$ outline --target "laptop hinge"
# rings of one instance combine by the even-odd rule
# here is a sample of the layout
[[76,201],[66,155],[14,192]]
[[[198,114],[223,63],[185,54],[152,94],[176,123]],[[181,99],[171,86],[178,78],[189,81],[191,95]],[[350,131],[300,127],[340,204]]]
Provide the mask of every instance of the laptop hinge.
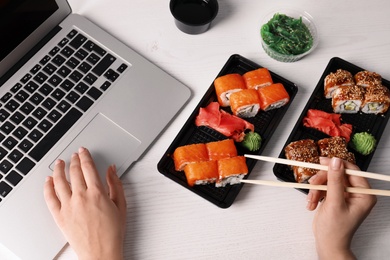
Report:
[[48,42],[62,29],[60,26],[56,26],[40,41],[26,54],[0,78],[0,86],[1,86],[15,73],[30,59]]

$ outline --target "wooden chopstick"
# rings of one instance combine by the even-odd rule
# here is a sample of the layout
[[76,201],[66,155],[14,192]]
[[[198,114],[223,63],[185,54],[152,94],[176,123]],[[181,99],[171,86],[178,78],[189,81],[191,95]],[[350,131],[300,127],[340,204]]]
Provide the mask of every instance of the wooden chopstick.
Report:
[[[317,164],[304,162],[285,159],[279,158],[270,157],[245,154],[244,156],[248,158],[264,161],[287,165],[302,167],[314,169],[327,171],[328,170],[328,166]],[[390,176],[386,175],[362,171],[349,169],[345,169],[346,174],[351,175],[374,179],[385,181],[390,181]]]
[[[242,183],[254,184],[261,185],[279,187],[286,187],[302,189],[309,189],[326,191],[328,186],[324,185],[314,185],[301,183],[285,182],[274,181],[262,180],[241,180]],[[347,187],[346,186],[345,191],[350,193],[365,194],[373,195],[386,196],[390,196],[390,190],[382,190],[365,188]]]

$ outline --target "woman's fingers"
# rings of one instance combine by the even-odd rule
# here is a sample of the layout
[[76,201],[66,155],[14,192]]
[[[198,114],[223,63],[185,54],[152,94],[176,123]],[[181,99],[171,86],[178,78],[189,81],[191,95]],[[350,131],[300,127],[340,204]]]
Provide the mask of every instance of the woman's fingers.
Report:
[[65,175],[65,165],[64,161],[58,159],[55,163],[53,174],[53,182],[54,188],[59,200],[61,201],[69,199],[71,195],[71,189]]
[[102,189],[103,187],[100,177],[93,160],[91,155],[87,148],[83,147],[79,148],[79,155],[81,166],[81,167],[87,188],[98,187],[96,188]]

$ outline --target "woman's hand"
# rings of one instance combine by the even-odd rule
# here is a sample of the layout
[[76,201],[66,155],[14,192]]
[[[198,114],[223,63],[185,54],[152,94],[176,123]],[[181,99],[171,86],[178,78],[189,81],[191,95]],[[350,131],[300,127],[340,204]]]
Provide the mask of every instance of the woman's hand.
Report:
[[359,170],[357,166],[337,158],[321,158],[321,164],[330,166],[328,172],[320,171],[309,180],[310,184],[319,185],[327,182],[327,190],[325,198],[325,193],[320,191],[310,190],[308,197],[308,202],[307,209],[312,210],[317,208],[320,198],[324,198],[316,213],[313,222],[313,230],[316,241],[317,251],[320,259],[354,259],[355,257],[350,249],[350,245],[354,234],[376,203],[376,197],[371,195],[345,193],[345,186],[353,187],[370,188],[369,184],[365,178],[345,175],[345,167]]
[[84,148],[80,148],[78,153],[72,154],[69,170],[70,180],[71,184],[68,183],[65,173],[65,163],[61,160],[56,161],[53,176],[47,178],[44,189],[46,203],[58,226],[63,233],[65,237],[80,259],[123,259],[123,245],[126,221],[126,202],[121,181],[117,176],[115,166],[108,167],[106,179],[108,186],[108,192],[104,187],[101,181],[92,158],[88,150]]

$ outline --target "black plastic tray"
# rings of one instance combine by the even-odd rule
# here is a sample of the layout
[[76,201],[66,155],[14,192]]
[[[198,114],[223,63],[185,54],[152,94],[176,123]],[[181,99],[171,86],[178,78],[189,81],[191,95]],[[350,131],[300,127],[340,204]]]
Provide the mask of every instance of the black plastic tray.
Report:
[[[179,172],[175,171],[172,157],[171,156],[177,147],[189,144],[200,143],[204,143],[226,139],[226,137],[208,127],[202,126],[198,128],[195,124],[195,119],[199,112],[199,108],[207,106],[211,102],[217,101],[213,83],[209,88],[182,128],[159,162],[158,167],[159,172],[191,191],[197,194],[205,199],[222,208],[227,208],[231,206],[242,187],[243,184],[231,185],[221,188],[216,188],[213,184],[205,185],[196,185],[193,187],[188,186],[184,172]],[[270,71],[272,78],[275,83],[282,83],[286,89],[290,96],[290,102],[283,107],[266,112],[262,111],[258,113],[255,117],[247,120],[255,126],[255,131],[260,134],[263,140],[261,148],[254,154],[261,154],[265,147],[295,96],[298,90],[297,86],[293,83]],[[260,68],[261,66],[237,54],[233,54],[228,60],[220,72],[216,77],[232,73],[236,73],[243,74],[248,71]],[[247,159],[248,172],[247,179],[257,160]],[[236,144],[239,156],[251,152]],[[231,113],[230,109],[223,109]]]
[[[331,99],[326,99],[324,96],[324,79],[329,73],[334,72],[338,69],[344,69],[354,74],[365,69],[363,69],[349,62],[337,57],[331,59],[304,109],[285,144],[279,156],[281,158],[285,158],[284,148],[291,142],[304,139],[312,139],[316,141],[329,136],[317,130],[303,126],[303,119],[306,115],[309,109],[318,109],[330,113],[334,113],[331,104]],[[353,132],[351,136],[355,133],[362,132],[370,132],[376,139],[378,143],[390,117],[390,111],[388,111],[381,115],[365,114],[359,111],[357,114],[341,114],[341,118],[344,123],[352,124],[353,128]],[[275,164],[273,170],[276,177],[280,180],[288,182],[295,182],[294,176],[292,170],[287,166],[279,164]],[[360,154],[348,147],[349,151],[354,152],[356,159],[356,163],[360,168],[362,170],[367,170],[375,151],[366,156]],[[390,89],[390,83],[388,80],[382,79],[382,84]],[[307,190],[299,190],[307,193]]]

